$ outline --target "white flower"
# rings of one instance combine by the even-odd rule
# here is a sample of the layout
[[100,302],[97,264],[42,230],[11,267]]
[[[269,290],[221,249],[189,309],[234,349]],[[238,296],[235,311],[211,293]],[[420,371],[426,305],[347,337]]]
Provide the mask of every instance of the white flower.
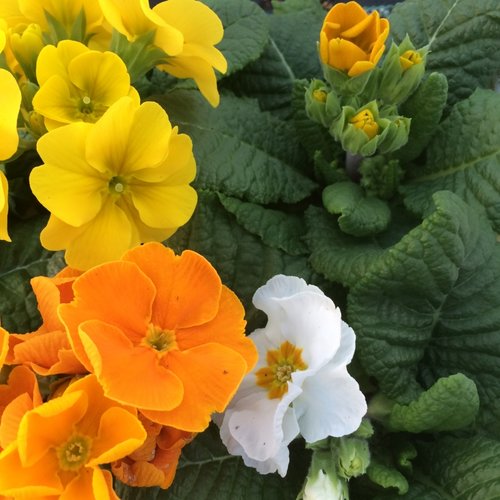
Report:
[[265,328],[256,330],[250,335],[259,352],[259,360],[253,371],[246,376],[223,416],[221,426],[221,438],[231,454],[242,456],[246,465],[254,467],[263,474],[278,471],[281,476],[285,476],[289,461],[288,445],[299,433],[310,443],[332,436],[338,437],[352,433],[358,428],[367,409],[365,399],[356,381],[348,374],[346,366],[351,361],[355,347],[355,335],[351,328],[341,320],[340,311],[320,289],[299,278],[279,275],[269,280],[267,284],[257,290],[253,298],[254,305],[268,314],[268,322]]

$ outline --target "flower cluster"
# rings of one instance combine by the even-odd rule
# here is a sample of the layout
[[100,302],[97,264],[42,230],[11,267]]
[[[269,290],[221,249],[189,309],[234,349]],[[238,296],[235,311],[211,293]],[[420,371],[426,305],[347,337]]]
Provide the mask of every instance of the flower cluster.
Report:
[[[215,107],[219,101],[215,70],[224,73],[228,67],[225,58],[215,46],[223,37],[222,22],[211,9],[197,0],[167,0],[150,9],[147,1],[79,0],[70,2],[12,1],[0,9],[0,47],[7,66],[0,70],[0,86],[2,90],[2,142],[0,160],[7,160],[15,154],[36,147],[43,164],[33,170],[30,180],[31,190],[41,204],[52,213],[49,222],[41,236],[42,245],[51,250],[65,250],[67,263],[75,269],[85,270],[97,264],[119,258],[123,252],[143,242],[164,240],[190,219],[195,207],[198,195],[189,184],[195,179],[196,169],[190,138],[172,126],[166,112],[156,103],[142,103],[135,86],[153,67],[177,77],[193,79],[206,99]],[[8,180],[0,171],[0,238],[7,241]]]
[[[222,284],[214,268],[199,254],[187,250],[179,256],[159,243],[152,242],[126,252],[122,259],[102,264],[82,273],[67,268],[53,278],[37,277],[32,282],[43,320],[42,326],[34,332],[22,335],[0,330],[0,359],[10,370],[7,382],[0,386],[0,471],[0,495],[16,497],[62,496],[95,499],[116,498],[112,488],[112,474],[128,485],[168,487],[172,483],[182,447],[208,426],[212,413],[224,411],[242,379],[256,365],[257,353],[251,340],[244,335],[244,309],[234,293]],[[56,375],[58,382],[42,395],[35,375]],[[111,473],[99,466],[110,463]]]
[[306,111],[311,118],[324,126],[345,151],[367,157],[380,153],[388,153],[403,147],[409,139],[410,119],[400,114],[398,106],[412,94],[421,82],[425,68],[426,48],[416,50],[408,37],[398,46],[394,42],[380,65],[390,29],[389,22],[374,11],[369,14],[354,0],[347,3],[337,3],[326,16],[320,33],[319,50],[325,81],[313,80],[306,91]]

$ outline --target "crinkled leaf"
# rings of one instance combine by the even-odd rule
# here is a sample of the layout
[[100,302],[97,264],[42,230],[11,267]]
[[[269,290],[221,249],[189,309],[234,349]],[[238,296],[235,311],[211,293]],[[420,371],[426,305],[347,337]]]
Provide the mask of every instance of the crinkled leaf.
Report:
[[267,43],[269,31],[267,15],[255,3],[243,0],[204,0],[204,3],[217,13],[224,26],[224,37],[217,47],[226,57],[228,65],[226,76],[238,71],[259,57]]
[[409,483],[409,489],[407,493],[403,495],[399,495],[398,493],[388,493],[376,496],[373,500],[446,500],[452,500],[452,498],[441,490],[438,485],[433,484],[429,481],[425,479],[425,484],[414,480]]
[[423,151],[429,142],[438,126],[447,98],[447,81],[445,76],[440,73],[431,73],[426,80],[424,80],[417,90],[401,107],[401,115],[411,118],[411,124],[409,138],[407,144],[397,151],[396,155],[403,163],[417,158]]
[[385,230],[390,222],[391,214],[389,207],[386,202],[375,197],[371,196],[365,196],[364,190],[357,184],[353,182],[345,181],[347,182],[339,182],[326,187],[323,191],[322,199],[326,210],[332,214],[340,214],[338,221],[339,226],[342,231],[353,236],[361,237],[376,234]]
[[435,384],[408,405],[402,405],[396,404],[391,411],[389,423],[391,427],[397,430],[415,433],[426,432],[448,431],[455,430],[465,427],[473,422],[479,410],[479,398],[475,382],[460,373],[448,377],[438,379]]
[[298,170],[304,166],[304,152],[297,143],[293,127],[288,123],[260,110],[257,101],[237,98],[232,95],[224,95],[217,110],[205,105],[198,92],[185,90],[179,90],[157,98],[158,102],[167,110],[171,120],[192,138],[195,157],[198,165],[198,175],[195,183],[196,189],[209,189],[257,203],[270,203],[280,201],[291,203],[299,201],[310,195],[317,185]]
[[247,66],[241,71],[223,81],[223,85],[230,88],[237,94],[257,98],[262,110],[270,111],[281,116],[288,116],[291,111],[290,107],[294,80],[294,75],[276,44],[271,38],[259,59]]
[[306,239],[310,249],[310,261],[314,269],[333,282],[339,282],[348,286],[354,285],[383,253],[383,248],[371,238],[356,238],[341,231],[335,217],[329,214],[323,209],[311,206],[306,210],[306,224],[307,230]]
[[256,204],[241,201],[235,198],[220,195],[219,199],[226,210],[234,215],[239,224],[251,233],[260,237],[267,246],[280,249],[291,255],[299,255],[307,253],[307,247],[305,243],[301,238],[304,232],[304,222],[302,217],[298,215],[286,213],[278,210],[269,209]]
[[500,106],[500,94],[490,91],[478,89],[470,98],[457,104],[447,118],[437,130],[427,149],[427,163],[425,167],[414,172],[414,178],[407,184],[401,187],[408,208],[420,214],[427,212],[432,205],[432,193],[444,189],[452,191],[477,210],[486,214],[496,230],[500,232],[500,122],[497,117]]
[[449,84],[449,105],[467,97],[478,87],[492,88],[500,66],[500,3],[496,0],[407,0],[396,5],[390,16],[391,34],[397,42],[401,42],[407,33],[417,48],[430,44],[430,50],[426,66],[429,72],[437,71],[445,74]]
[[270,34],[279,49],[282,53],[296,78],[311,78],[320,77],[322,73],[317,47],[320,31],[326,12],[321,9],[318,2],[318,8],[308,9],[280,14],[270,16]]
[[30,283],[30,278],[41,275],[53,275],[64,265],[61,256],[48,251],[41,247],[38,236],[46,221],[46,217],[35,217],[25,221],[18,221],[9,228],[12,243],[0,242],[0,324],[9,331],[23,333],[32,331],[38,327],[41,320],[37,308],[36,301]]
[[446,494],[445,498],[452,498],[456,500],[487,499],[497,499],[500,489],[500,441],[483,436],[461,438],[445,437],[431,443],[423,444],[419,447],[419,456],[418,461],[423,472],[428,478],[427,482],[436,484],[438,488]]
[[370,480],[376,484],[381,486],[384,488],[396,488],[399,495],[405,494],[408,490],[408,482],[403,474],[393,467],[384,464],[378,461],[373,457],[367,470],[367,474]]
[[155,488],[131,488],[121,484],[117,485],[117,492],[122,500],[258,500],[295,500],[305,473],[301,464],[295,469],[295,477],[291,477],[286,480],[275,474],[261,475],[255,469],[245,466],[240,457],[230,456],[220,441],[216,427],[212,426],[205,432],[197,436],[193,442],[184,448],[173,484],[168,490],[162,490]]
[[377,379],[381,389],[387,396],[407,405],[424,391],[418,380],[429,387],[439,378],[461,372],[476,383],[481,403],[479,423],[492,432],[500,434],[500,300],[500,249],[486,219],[451,192],[439,192],[434,195],[435,211],[383,255],[369,268],[367,273],[352,289],[348,299],[348,321],[357,334],[357,353],[366,371]]

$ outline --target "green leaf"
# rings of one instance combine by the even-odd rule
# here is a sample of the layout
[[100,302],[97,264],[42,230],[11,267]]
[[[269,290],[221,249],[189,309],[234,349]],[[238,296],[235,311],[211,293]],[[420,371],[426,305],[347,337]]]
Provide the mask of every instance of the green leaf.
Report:
[[419,476],[431,483],[437,484],[441,491],[446,494],[445,498],[460,500],[483,499],[496,499],[500,490],[500,442],[483,436],[475,436],[462,438],[445,437],[431,443],[426,444],[422,443],[419,449],[419,464],[422,471]]
[[479,398],[475,382],[460,373],[448,377],[438,379],[435,384],[408,405],[402,405],[396,404],[391,411],[389,423],[390,427],[396,430],[405,431],[414,433],[427,432],[448,431],[455,430],[465,427],[473,422],[479,410]]
[[182,132],[188,133],[193,141],[194,152],[198,167],[198,174],[195,185],[197,189],[209,189],[257,203],[271,203],[281,201],[288,203],[295,203],[309,196],[316,187],[315,183],[298,170],[306,164],[303,151],[297,143],[294,130],[290,124],[260,110],[257,102],[249,99],[240,99],[232,95],[224,95],[219,106],[216,110],[204,104],[203,99],[196,91],[178,90],[157,98],[158,102],[166,109],[173,123],[178,124]]
[[243,0],[204,0],[204,3],[217,13],[224,26],[224,37],[217,47],[226,57],[228,64],[227,76],[240,70],[253,61],[257,60],[267,44],[269,32],[268,16],[255,3]]
[[269,111],[282,116],[287,116],[292,112],[290,108],[294,81],[294,76],[283,55],[273,40],[270,39],[260,58],[247,66],[241,71],[222,81],[223,86],[229,88],[239,95],[257,98],[262,110]]
[[453,104],[459,100],[466,98],[478,87],[493,88],[500,64],[500,3],[496,0],[407,0],[396,5],[390,16],[391,33],[396,42],[401,42],[407,33],[416,47],[430,46],[430,52],[427,58],[426,70],[430,72],[443,72],[447,78],[449,85],[449,104]]
[[326,187],[323,191],[322,197],[325,208],[332,214],[341,214],[338,220],[339,227],[344,232],[353,236],[362,237],[379,233],[386,229],[390,221],[391,213],[387,203],[373,196],[365,196],[364,190],[357,184],[353,182],[347,181],[345,182],[339,182]]
[[493,433],[500,435],[500,310],[496,305],[500,302],[500,249],[495,235],[484,218],[451,192],[441,192],[434,195],[435,211],[377,260],[362,279],[352,288],[348,298],[348,321],[357,334],[357,353],[367,373],[376,378],[384,394],[402,404],[407,404],[418,397],[424,390],[419,381],[429,388],[437,379],[461,372],[476,383],[481,403],[478,424]]
[[307,229],[306,238],[311,252],[310,259],[311,264],[316,271],[322,274],[328,279],[334,282],[339,282],[347,286],[353,286],[383,253],[382,247],[370,238],[355,238],[344,233],[339,229],[336,219],[323,209],[311,206],[306,210],[306,223]]
[[396,488],[400,496],[404,494],[409,490],[408,482],[404,476],[396,469],[390,466],[384,464],[378,461],[373,457],[367,470],[367,474],[370,480],[376,484],[381,486],[384,488]]
[[251,233],[260,237],[267,246],[280,249],[291,255],[299,255],[307,253],[307,247],[304,241],[302,240],[304,224],[303,219],[299,215],[289,214],[281,211],[269,209],[252,203],[244,202],[235,198],[227,197],[220,194],[219,199],[226,210],[234,215],[239,224]]
[[385,494],[376,496],[373,500],[446,500],[453,500],[453,498],[442,492],[440,488],[436,485],[432,484],[428,480],[424,484],[414,480],[409,485],[409,490],[405,495],[393,494]]
[[24,221],[18,221],[9,228],[12,243],[0,241],[0,324],[9,331],[19,333],[26,333],[34,330],[40,325],[41,319],[37,309],[36,301],[29,282],[32,277],[43,275],[48,276],[54,274],[63,267],[63,262],[60,254],[54,254],[42,248],[39,242],[38,235],[47,221],[46,217],[37,217]]
[[276,474],[261,475],[255,469],[245,466],[240,457],[230,456],[220,441],[217,428],[212,425],[207,431],[197,436],[183,451],[174,482],[168,490],[161,490],[157,488],[131,488],[121,484],[117,484],[117,492],[122,500],[235,500],[294,500],[300,488],[300,482],[306,473],[298,469],[297,477],[287,481]]
[[396,152],[396,157],[403,162],[407,162],[416,158],[422,153],[437,129],[447,98],[447,81],[445,76],[440,73],[431,73],[426,80],[423,81],[416,91],[400,108],[401,115],[411,118],[411,124],[409,138],[407,144]]
[[270,33],[277,46],[285,58],[293,73],[297,79],[321,77],[322,73],[319,57],[317,50],[317,43],[319,40],[319,35],[326,12],[322,10],[318,1],[318,8],[308,9],[276,15],[270,16]]
[[500,122],[497,117],[500,107],[500,94],[491,91],[477,90],[470,98],[457,104],[436,132],[427,149],[427,163],[425,168],[413,171],[414,177],[408,184],[400,187],[405,197],[405,204],[411,210],[420,214],[426,213],[432,205],[432,194],[439,190],[446,189],[454,192],[478,211],[486,214],[496,230],[500,231]]

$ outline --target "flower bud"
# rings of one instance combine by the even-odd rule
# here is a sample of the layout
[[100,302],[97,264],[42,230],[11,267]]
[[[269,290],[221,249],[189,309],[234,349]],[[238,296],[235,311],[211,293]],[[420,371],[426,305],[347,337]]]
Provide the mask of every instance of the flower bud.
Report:
[[45,45],[43,38],[41,27],[37,24],[30,24],[26,26],[20,24],[10,35],[10,43],[12,51],[27,78],[32,82],[36,82],[36,63],[39,53]]
[[327,13],[320,34],[319,50],[322,63],[328,66],[344,72],[350,77],[358,76],[374,68],[384,51],[385,47],[384,43],[389,33],[389,21],[381,17],[376,10],[369,14],[356,2],[352,1],[346,3],[338,3]]
[[299,495],[297,499],[308,500],[349,500],[347,482],[338,476],[335,470],[335,465],[330,451],[314,451],[311,466],[302,491]]
[[389,122],[379,140],[378,148],[379,152],[385,154],[396,150],[407,144],[409,135],[411,119],[403,116],[396,116],[388,118]]
[[329,88],[320,80],[312,80],[305,93],[305,107],[307,115],[313,120],[320,123],[325,127],[328,128],[333,120],[338,116],[341,110],[340,103],[334,92],[329,90]]
[[340,438],[338,441],[336,450],[332,449],[333,454],[337,453],[337,469],[339,476],[348,479],[359,476],[365,473],[367,468],[370,463],[370,453],[367,440],[351,437],[347,437],[345,438]]
[[427,48],[416,50],[408,36],[407,35],[399,46],[393,44],[388,53],[380,70],[378,90],[378,97],[387,104],[399,104],[405,101],[416,89],[419,85],[425,73],[425,61]]

